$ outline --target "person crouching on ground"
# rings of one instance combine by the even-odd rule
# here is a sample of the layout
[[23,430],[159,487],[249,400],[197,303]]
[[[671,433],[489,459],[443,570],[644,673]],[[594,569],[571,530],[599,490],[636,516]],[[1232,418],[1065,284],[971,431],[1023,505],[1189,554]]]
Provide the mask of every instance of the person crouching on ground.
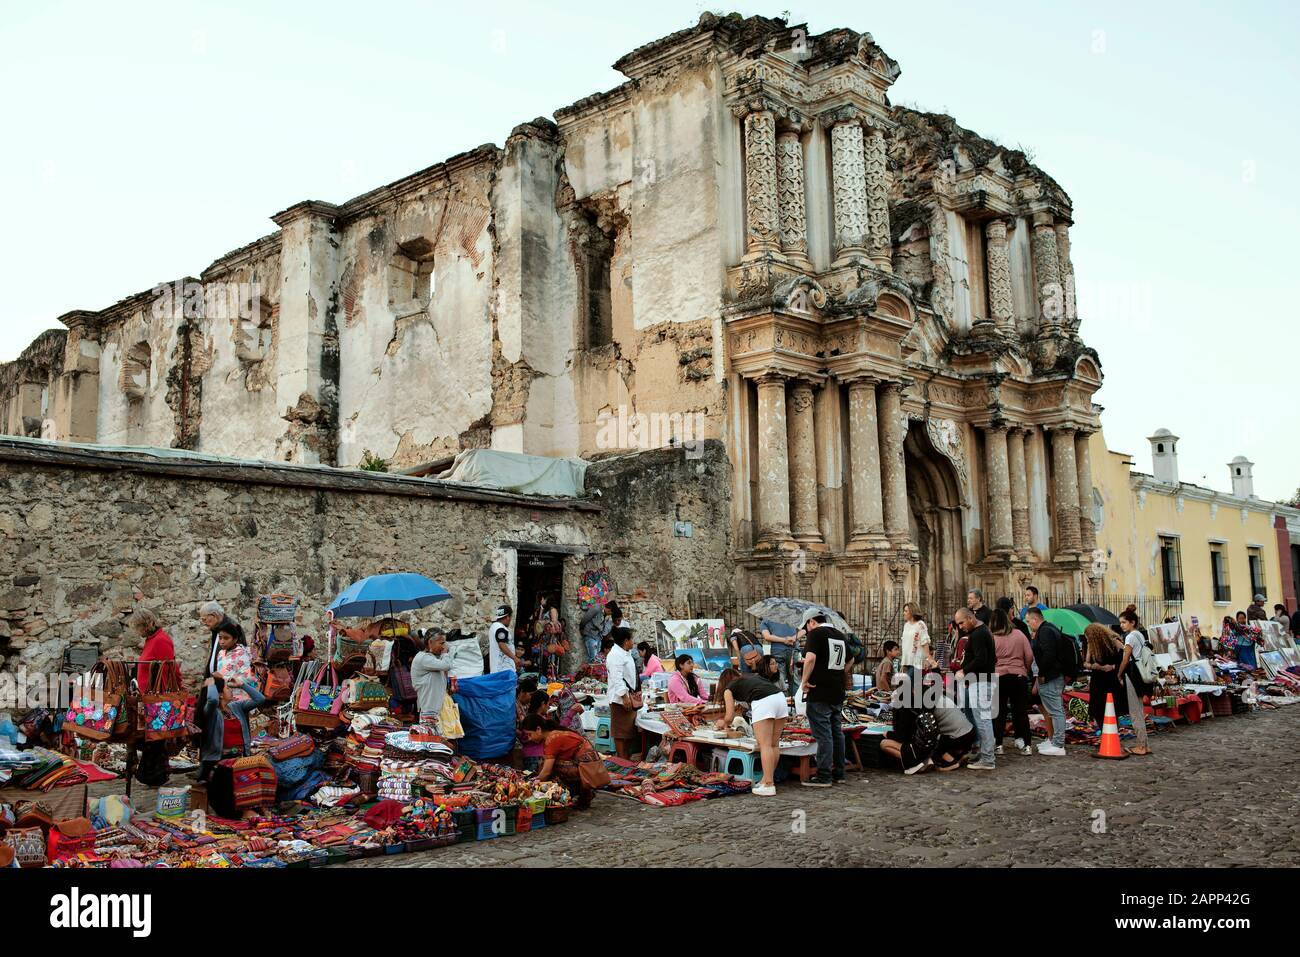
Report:
[[761,782],[753,787],[752,793],[758,796],[771,796],[775,794],[774,774],[780,759],[779,750],[780,736],[790,713],[785,693],[778,687],[779,665],[772,656],[763,656],[755,663],[754,674],[738,675],[729,668],[719,680],[718,695],[726,710],[724,717],[716,722],[720,730],[729,728],[736,715],[737,702],[747,704],[750,711],[749,720],[759,747],[763,773]]
[[607,786],[611,779],[601,758],[585,735],[563,729],[554,721],[535,713],[525,717],[520,727],[521,734],[531,743],[542,745],[542,760],[538,775],[538,781],[558,780],[576,799],[576,806],[580,811],[588,808],[592,802],[596,788]]

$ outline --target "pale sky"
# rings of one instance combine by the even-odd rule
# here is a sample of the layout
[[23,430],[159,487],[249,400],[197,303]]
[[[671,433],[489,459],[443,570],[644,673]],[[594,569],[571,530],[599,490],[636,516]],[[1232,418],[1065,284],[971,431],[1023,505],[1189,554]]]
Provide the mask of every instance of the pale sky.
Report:
[[[12,359],[58,316],[74,308],[100,309],[163,280],[197,274],[218,256],[275,230],[268,217],[304,198],[339,202],[485,142],[502,144],[513,126],[623,81],[609,64],[638,45],[693,24],[706,3],[503,3],[173,2],[6,4],[0,15],[0,123],[8,145],[0,154],[0,179],[8,190],[0,253],[8,304],[0,330],[0,361]],[[893,102],[951,114],[964,126],[1011,147],[1022,147],[1072,195],[1075,213],[1072,241],[1083,336],[1101,355],[1107,383],[1097,396],[1109,445],[1151,470],[1147,435],[1164,426],[1178,434],[1182,480],[1227,490],[1227,461],[1241,453],[1255,461],[1256,493],[1285,498],[1300,484],[1297,309],[1284,276],[1297,274],[1291,249],[1298,212],[1293,168],[1300,151],[1296,120],[1300,90],[1299,15],[1293,2],[1044,2],[881,4],[779,1],[739,10],[806,21],[813,33],[842,25],[869,32],[902,67]]]

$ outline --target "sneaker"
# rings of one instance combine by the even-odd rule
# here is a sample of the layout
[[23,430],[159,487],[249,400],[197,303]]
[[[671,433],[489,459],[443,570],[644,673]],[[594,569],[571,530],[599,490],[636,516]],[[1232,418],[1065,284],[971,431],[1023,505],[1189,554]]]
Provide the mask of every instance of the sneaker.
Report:
[[971,762],[966,765],[967,769],[972,770],[988,771],[995,770],[995,764],[990,762],[985,762],[981,760],[977,760]]
[[801,781],[802,786],[808,787],[827,788],[832,787],[832,781],[830,780],[816,779]]
[[774,785],[767,785],[757,784],[752,787],[751,793],[758,796],[773,796],[777,793]]
[[1026,746],[1026,742],[1018,737],[1014,739],[1014,743],[1017,748],[1023,750]]
[[1053,745],[1049,742],[1045,742],[1037,745],[1037,751],[1039,755],[1056,756],[1063,756],[1067,753],[1064,748]]
[[1004,748],[1002,745],[998,745],[995,750],[995,756],[1002,756],[1004,753]]
[[1018,747],[1019,752],[1023,755],[1030,755],[1033,753],[1031,747],[1027,744],[1020,744]]
[[904,770],[905,775],[912,775],[927,769],[930,765],[926,762],[921,762],[914,766]]
[[836,777],[831,780],[834,785],[838,785],[847,783],[847,779],[844,775],[840,777]]

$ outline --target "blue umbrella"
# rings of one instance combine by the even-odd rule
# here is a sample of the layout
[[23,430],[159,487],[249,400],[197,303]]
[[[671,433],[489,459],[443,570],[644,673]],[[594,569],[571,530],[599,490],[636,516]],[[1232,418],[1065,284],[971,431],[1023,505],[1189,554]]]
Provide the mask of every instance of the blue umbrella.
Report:
[[425,607],[451,597],[449,592],[425,576],[412,573],[399,573],[367,577],[349,586],[328,607],[335,617],[376,617]]

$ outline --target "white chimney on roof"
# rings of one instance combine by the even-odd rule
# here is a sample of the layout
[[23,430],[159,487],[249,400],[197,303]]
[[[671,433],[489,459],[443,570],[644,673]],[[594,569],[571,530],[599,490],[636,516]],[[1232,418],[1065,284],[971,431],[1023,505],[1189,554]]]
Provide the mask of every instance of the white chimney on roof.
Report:
[[1239,497],[1254,498],[1252,469],[1254,464],[1245,457],[1238,455],[1229,464],[1233,494]]
[[1179,484],[1176,445],[1179,438],[1167,429],[1161,428],[1147,438],[1151,444],[1154,477],[1161,483],[1175,485]]

